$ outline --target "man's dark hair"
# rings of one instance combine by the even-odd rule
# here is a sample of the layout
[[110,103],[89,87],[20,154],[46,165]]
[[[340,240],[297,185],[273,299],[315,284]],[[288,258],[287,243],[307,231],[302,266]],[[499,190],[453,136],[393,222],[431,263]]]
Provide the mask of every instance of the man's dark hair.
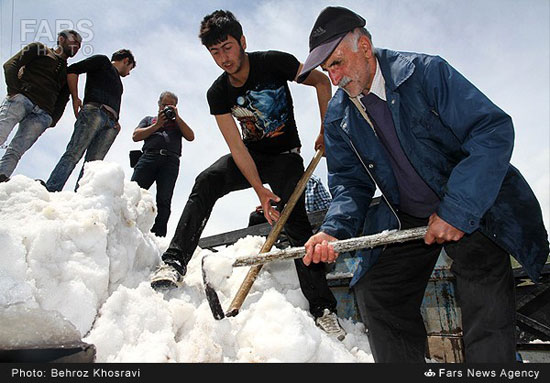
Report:
[[57,42],[58,46],[59,44],[59,37],[63,36],[66,40],[68,38],[69,34],[72,34],[77,41],[82,42],[82,38],[80,34],[75,30],[69,29],[65,29],[67,30],[63,30],[58,33]]
[[208,48],[224,41],[230,36],[236,39],[240,45],[240,40],[243,34],[242,27],[240,23],[230,11],[217,10],[211,14],[204,17],[201,23],[199,37],[203,45]]
[[136,62],[134,57],[131,51],[127,49],[122,49],[117,51],[112,54],[111,61],[120,61],[126,58],[129,58],[129,62],[134,64],[133,65],[135,69],[136,65]]

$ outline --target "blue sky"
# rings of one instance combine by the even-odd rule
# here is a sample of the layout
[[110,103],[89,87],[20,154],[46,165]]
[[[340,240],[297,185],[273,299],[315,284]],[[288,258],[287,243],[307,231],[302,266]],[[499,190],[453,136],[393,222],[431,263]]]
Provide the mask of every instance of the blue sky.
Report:
[[[517,131],[512,163],[520,169],[539,198],[548,228],[550,209],[550,51],[550,0],[464,0],[460,1],[406,0],[341,1],[337,3],[317,0],[197,1],[80,1],[0,0],[0,58],[3,63],[25,44],[37,39],[53,47],[57,27],[70,24],[83,33],[85,44],[77,56],[69,62],[75,62],[93,54],[109,54],[121,48],[129,48],[134,52],[139,66],[125,80],[121,115],[122,130],[106,158],[122,165],[129,180],[132,174],[127,153],[142,146],[131,140],[132,131],[144,116],[156,114],[156,99],[163,90],[173,90],[180,97],[179,108],[182,116],[195,131],[196,141],[185,143],[178,182],[175,190],[169,229],[171,236],[197,175],[228,150],[208,109],[205,94],[210,85],[221,72],[197,38],[200,21],[207,14],[217,9],[231,9],[242,23],[248,44],[248,51],[275,49],[293,53],[302,63],[307,57],[309,32],[319,12],[327,5],[344,5],[365,17],[375,46],[398,50],[413,51],[439,55],[445,58],[499,106],[512,116]],[[73,130],[74,117],[69,107],[57,127],[48,130],[24,156],[15,173],[46,180],[63,152]],[[255,194],[250,190],[230,194],[219,201],[203,234],[210,235],[246,226],[249,214],[258,203]],[[303,146],[302,152],[306,165],[314,155],[313,142],[318,132],[320,122],[314,89],[293,83],[291,89],[294,98],[295,114]],[[326,164],[323,159],[315,173],[326,181]],[[72,191],[78,171],[76,170],[64,189]],[[5,96],[5,82],[0,81],[0,95]],[[82,98],[84,79],[80,82]]]

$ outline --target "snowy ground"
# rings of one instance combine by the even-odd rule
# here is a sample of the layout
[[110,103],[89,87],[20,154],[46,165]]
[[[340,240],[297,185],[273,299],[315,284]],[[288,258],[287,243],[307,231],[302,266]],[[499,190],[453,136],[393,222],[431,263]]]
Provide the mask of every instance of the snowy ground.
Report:
[[[48,343],[79,337],[97,347],[97,362],[374,362],[363,325],[347,320],[340,321],[348,334],[343,343],[331,339],[316,327],[307,309],[307,303],[300,290],[292,261],[273,262],[263,268],[238,316],[217,321],[213,318],[204,294],[200,264],[202,258],[212,252],[198,249],[190,263],[184,287],[164,294],[151,290],[148,280],[168,242],[149,233],[156,213],[152,195],[126,179],[121,166],[112,163],[94,162],[88,164],[78,192],[49,193],[38,182],[19,175],[0,185],[0,347]],[[223,308],[227,307],[245,276],[247,268],[231,268],[232,260],[237,256],[258,253],[263,241],[261,237],[247,237],[209,257],[206,265],[210,279],[218,291]]]

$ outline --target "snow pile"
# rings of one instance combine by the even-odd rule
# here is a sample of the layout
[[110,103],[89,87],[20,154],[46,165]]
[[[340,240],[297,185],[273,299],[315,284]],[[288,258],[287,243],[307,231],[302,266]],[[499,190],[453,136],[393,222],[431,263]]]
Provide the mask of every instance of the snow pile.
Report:
[[[204,294],[200,260],[206,255],[205,266],[209,279],[218,292],[223,307],[227,308],[243,280],[248,268],[231,268],[234,257],[258,253],[264,238],[248,237],[216,253],[199,249],[189,264],[184,286],[179,289],[162,293],[154,291],[149,284],[149,278],[168,242],[150,233],[156,212],[152,195],[126,179],[120,165],[101,162],[88,163],[78,192],[49,193],[37,182],[22,176],[14,176],[9,182],[0,184],[0,315],[1,327],[13,329],[12,344],[20,331],[17,323],[21,318],[40,325],[45,335],[35,337],[39,345],[53,341],[47,334],[59,333],[57,341],[73,337],[77,329],[84,341],[96,345],[98,362],[373,362],[363,325],[347,320],[340,321],[348,334],[343,342],[334,341],[316,327],[300,289],[292,261],[274,262],[264,266],[238,316],[217,321],[213,317]],[[0,348],[10,335],[0,334]],[[58,325],[62,317],[75,325]]]
[[60,312],[51,310],[47,311],[40,308],[30,307],[22,305],[13,305],[1,310],[0,312],[0,349],[4,347],[17,349],[30,348],[37,345],[49,345],[78,343],[81,337],[80,334],[73,324],[61,316]]

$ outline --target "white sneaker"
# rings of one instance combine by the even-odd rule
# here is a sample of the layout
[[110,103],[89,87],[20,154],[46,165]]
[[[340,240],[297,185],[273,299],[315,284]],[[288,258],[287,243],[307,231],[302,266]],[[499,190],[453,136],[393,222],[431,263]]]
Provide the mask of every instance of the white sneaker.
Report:
[[330,336],[335,338],[340,341],[344,340],[346,333],[339,323],[337,315],[335,313],[331,313],[328,309],[325,309],[321,317],[316,318],[315,323],[319,327],[324,331]]
[[171,265],[166,263],[162,262],[155,271],[151,280],[151,287],[156,290],[162,289],[166,289],[177,288],[181,283],[183,279],[183,275],[178,272],[178,270]]

